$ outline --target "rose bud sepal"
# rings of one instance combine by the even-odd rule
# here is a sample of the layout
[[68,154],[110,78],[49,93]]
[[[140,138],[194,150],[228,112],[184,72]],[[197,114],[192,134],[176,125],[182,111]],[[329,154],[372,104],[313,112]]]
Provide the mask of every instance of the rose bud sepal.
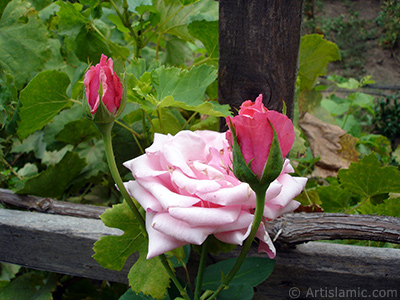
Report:
[[237,136],[232,122],[230,127],[232,132],[232,156],[233,172],[240,181],[248,183],[255,192],[259,192],[266,191],[271,183],[280,175],[283,165],[283,159],[282,154],[279,143],[277,134],[274,128],[270,122],[274,135],[272,141],[268,158],[265,164],[262,176],[259,178],[254,174],[250,166],[251,166],[252,160],[247,164],[245,160],[240,147],[237,140]]
[[270,122],[274,134],[269,153],[268,158],[265,165],[263,173],[260,180],[260,184],[264,185],[268,185],[274,181],[281,173],[283,166],[284,161],[277,134],[274,127]]
[[232,134],[232,164],[233,172],[236,178],[243,182],[251,184],[255,184],[259,183],[259,179],[257,177],[253,172],[250,167],[251,161],[247,164],[245,160],[237,139],[238,138],[234,127],[231,121],[230,127]]

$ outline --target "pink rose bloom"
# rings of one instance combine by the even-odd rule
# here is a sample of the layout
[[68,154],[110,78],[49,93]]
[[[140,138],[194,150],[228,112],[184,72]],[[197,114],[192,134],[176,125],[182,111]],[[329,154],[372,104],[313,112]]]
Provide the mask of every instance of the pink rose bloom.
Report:
[[[269,155],[270,149],[274,135],[272,125],[277,133],[278,139],[282,153],[282,157],[285,157],[289,152],[293,144],[295,137],[292,121],[286,116],[278,112],[267,109],[262,102],[262,94],[253,102],[249,100],[242,103],[241,108],[238,115],[234,117],[227,117],[227,124],[234,127],[238,139],[238,143],[244,158],[247,164],[251,161],[251,169],[258,178],[261,178]],[[227,137],[232,146],[232,133],[228,130]]]
[[[146,210],[146,228],[149,236],[148,259],[187,244],[201,245],[209,235],[213,234],[218,239],[227,243],[241,245],[250,233],[256,202],[255,194],[246,183],[242,183],[235,177],[230,169],[232,153],[224,133],[209,131],[182,131],[174,136],[169,135],[155,134],[153,145],[146,149],[146,153],[123,164],[131,170],[135,180],[125,183],[127,190],[140,204]],[[260,241],[260,251],[264,251],[271,257],[275,257],[275,249],[265,227],[267,220],[275,218],[284,213],[296,209],[299,203],[292,198],[299,194],[306,184],[306,178],[294,178],[286,173],[294,171],[286,160],[281,174],[271,185],[267,192],[267,200],[265,206],[265,222],[261,223],[257,236]]]
[[[107,61],[107,56],[102,54],[101,57],[100,63],[95,66],[91,66],[85,75],[84,82],[86,93],[86,97],[92,113],[94,115],[98,109],[100,97],[110,113],[115,114],[120,106],[123,93],[123,89],[119,77],[115,73],[113,69],[113,62],[110,57]],[[101,84],[102,96],[98,94]]]

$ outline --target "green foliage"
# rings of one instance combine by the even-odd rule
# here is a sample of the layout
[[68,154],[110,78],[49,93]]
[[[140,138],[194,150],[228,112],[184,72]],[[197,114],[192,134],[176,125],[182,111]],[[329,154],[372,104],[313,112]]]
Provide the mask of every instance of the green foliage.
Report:
[[299,62],[300,60],[298,75],[300,79],[300,91],[307,90],[311,90],[314,86],[318,77],[327,74],[327,64],[332,61],[339,60],[340,58],[339,48],[335,44],[324,39],[321,35],[315,34],[311,35],[306,35],[301,38],[299,53]]
[[35,176],[27,179],[21,182],[22,187],[17,189],[17,193],[24,194],[30,194],[39,196],[56,198],[61,197],[66,190],[72,183],[72,182],[79,174],[86,164],[84,160],[80,158],[78,154],[71,152],[67,152],[58,164],[48,167],[46,170]]
[[[215,118],[205,116],[224,116],[229,114],[228,106],[221,106],[208,95],[208,86],[216,84],[216,63],[218,56],[218,4],[211,0],[193,1],[128,1],[127,8],[117,1],[115,6],[95,0],[70,2],[60,1],[22,1],[15,0],[2,3],[3,14],[0,21],[0,46],[4,53],[0,61],[0,88],[1,152],[4,156],[4,165],[13,162],[9,169],[0,171],[5,180],[1,187],[14,187],[18,178],[22,179],[17,188],[18,192],[72,199],[89,199],[108,188],[109,196],[103,200],[103,204],[114,204],[116,194],[105,163],[101,137],[93,125],[82,117],[83,76],[89,64],[97,64],[102,53],[113,58],[115,69],[122,79],[125,75],[129,102],[115,126],[113,144],[118,166],[124,175],[129,171],[121,163],[143,153],[143,149],[151,144],[153,132],[175,133],[183,129],[197,128],[208,129],[218,126]],[[71,177],[64,175],[53,177],[55,170],[64,164],[66,158],[71,159]],[[187,68],[200,53],[203,61],[197,61],[195,67]],[[13,179],[13,172],[21,177]]]
[[[170,277],[161,264],[159,257],[148,260],[146,259],[147,251],[147,240],[142,232],[127,203],[125,201],[121,204],[115,205],[102,214],[101,218],[105,225],[112,228],[117,228],[124,231],[123,235],[117,236],[103,236],[95,244],[94,249],[95,253],[93,257],[105,268],[116,270],[121,270],[129,256],[137,252],[141,255],[131,269],[128,275],[129,282],[132,289],[137,294],[141,292],[156,299],[163,299],[169,285]],[[181,253],[177,249],[174,253],[180,261],[184,261],[185,253]]]
[[[231,300],[234,299],[243,300],[247,299],[249,300],[253,298],[254,292],[253,288],[268,278],[272,272],[276,261],[267,258],[255,257],[251,258],[246,258],[239,271],[231,282],[228,289],[223,290],[218,297],[218,299],[227,299]],[[224,278],[232,268],[236,260],[234,257],[233,259],[224,260],[208,267],[205,269],[203,288],[206,290],[214,290],[218,288],[220,284],[221,278]]]
[[400,193],[400,172],[396,167],[390,166],[381,167],[375,154],[371,154],[366,156],[358,163],[352,163],[349,169],[343,169],[339,171],[338,176],[341,182],[348,190],[367,198],[371,198],[381,194],[396,193]]
[[141,253],[141,254],[138,260],[131,269],[128,275],[129,282],[131,287],[134,292],[139,293],[141,292],[145,295],[149,295],[156,299],[163,299],[166,293],[170,283],[170,278],[168,274],[161,263],[160,258],[156,257],[149,260],[146,259],[146,253]]
[[[322,95],[316,86],[318,77],[327,74],[327,66],[329,62],[340,59],[340,55],[339,50],[335,44],[326,40],[320,35],[313,34],[315,35],[306,35],[301,38],[299,53],[299,67],[297,85],[298,90],[297,99],[298,109],[301,114],[307,111],[316,114],[321,114],[321,108],[320,103],[322,99]],[[327,114],[323,110],[322,114]]]
[[384,0],[381,6],[381,10],[378,17],[376,21],[382,27],[383,35],[379,38],[384,47],[387,47],[393,50],[395,48],[399,46],[400,36],[400,3],[395,0]]
[[56,281],[54,275],[50,275],[46,280],[40,273],[27,273],[21,276],[20,276],[4,287],[0,288],[0,299],[7,300],[23,299],[30,300],[40,299],[43,300],[52,300],[52,292],[55,290],[57,282]]
[[400,136],[400,93],[395,95],[387,96],[388,97],[378,99],[376,103],[373,108],[375,117],[373,122],[376,127],[377,131],[390,139],[393,146],[395,143],[395,139]]
[[53,71],[43,71],[30,81],[26,88],[21,91],[20,99],[22,106],[20,109],[19,114],[21,121],[18,128],[18,134],[21,139],[25,138],[36,131],[41,129],[61,110],[69,103],[69,99],[66,95],[65,91],[70,83],[68,76],[64,73],[52,70]]
[[201,41],[205,47],[208,58],[203,55],[196,59],[196,63],[203,62],[209,63],[213,65],[217,65],[218,61],[219,54],[218,33],[218,20],[204,20],[206,19],[198,20],[197,19],[188,24],[188,29],[190,34]]
[[[337,124],[345,130],[356,140],[355,148],[358,152],[360,161],[351,163],[349,169],[340,169],[337,177],[316,180],[310,179],[304,192],[296,198],[303,205],[315,208],[320,205],[325,212],[369,213],[394,215],[389,210],[398,211],[392,207],[400,204],[394,195],[399,191],[399,170],[393,166],[388,166],[389,162],[396,165],[396,152],[392,151],[391,142],[385,135],[390,136],[389,132],[396,130],[397,104],[388,100],[382,100],[376,104],[375,98],[368,94],[360,92],[361,87],[373,83],[369,75],[358,80],[334,75],[327,77],[329,84],[333,84],[334,90],[329,95],[326,91],[327,87],[318,83],[318,77],[326,72],[326,66],[333,56],[329,51],[313,52],[318,44],[310,43],[315,39],[328,50],[329,44],[321,36],[317,37],[311,36],[302,37],[301,51],[300,60],[297,101],[301,113],[308,112],[329,124]],[[296,172],[302,176],[307,176],[313,169],[314,165],[320,158],[312,156],[306,140],[301,141],[302,135],[298,133],[296,135],[301,151],[297,150],[291,154],[291,159],[298,162]],[[378,129],[380,125],[382,135],[374,134],[369,132],[374,123]],[[337,97],[336,89],[348,90],[346,98]],[[312,59],[318,56],[319,61],[325,63],[318,65],[313,65]],[[392,126],[386,126],[389,122]],[[322,92],[327,96],[323,97]]]
[[203,102],[203,96],[207,87],[216,79],[216,71],[214,67],[203,65],[198,67],[194,67],[188,71],[182,71],[177,68],[165,68],[161,67],[151,72],[151,78],[157,94],[157,102],[152,103],[159,108],[170,107],[177,107],[197,112],[203,114],[207,114],[213,116],[227,116],[229,113],[229,106],[225,105],[221,105],[215,102]]
[[374,20],[367,21],[360,17],[358,12],[350,8],[347,10],[345,14],[341,14],[337,17],[317,16],[313,16],[306,21],[304,26],[309,32],[321,34],[325,36],[325,38],[333,42],[339,47],[342,60],[335,64],[341,66],[347,76],[356,76],[365,72],[364,66],[367,59],[366,54],[366,42],[377,37],[377,29],[374,28]]
[[119,236],[103,236],[95,243],[94,248],[95,254],[92,256],[105,268],[121,271],[128,257],[132,254],[140,250],[146,249],[147,243],[137,221],[134,217],[127,203],[125,201],[121,204],[114,205],[112,209],[107,210],[100,216],[105,225],[112,228],[117,228],[124,231],[123,235]]
[[[398,216],[397,212],[399,204],[399,198],[395,196],[400,192],[400,172],[395,166],[384,166],[379,162],[376,154],[373,153],[366,156],[357,163],[352,163],[348,169],[341,169],[338,173],[338,178],[328,178],[329,185],[316,186],[307,191],[308,197],[311,201],[323,207],[326,212],[347,212],[371,214],[380,214],[394,216]],[[298,200],[308,205],[307,201],[301,200],[306,196],[301,196]]]
[[38,16],[37,12],[32,8],[30,2],[15,0],[9,3],[5,8],[1,17],[0,24],[0,49],[2,54],[0,60],[0,65],[5,71],[13,76],[17,87],[21,88],[35,73],[43,68],[45,62],[49,59],[50,55],[48,45],[47,31],[45,26]]

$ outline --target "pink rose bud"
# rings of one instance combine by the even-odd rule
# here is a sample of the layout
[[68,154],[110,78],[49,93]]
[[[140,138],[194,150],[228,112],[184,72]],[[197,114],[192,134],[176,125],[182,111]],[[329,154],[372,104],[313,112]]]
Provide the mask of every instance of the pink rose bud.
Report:
[[107,59],[102,53],[100,63],[95,66],[91,66],[85,75],[84,84],[86,91],[86,98],[91,110],[92,115],[96,114],[100,104],[100,98],[108,111],[112,116],[116,114],[121,104],[121,100],[123,93],[123,89],[119,78],[113,70],[113,62],[111,58]]
[[293,144],[295,136],[292,121],[286,116],[278,112],[267,109],[262,102],[262,97],[261,93],[254,103],[249,100],[243,102],[239,111],[239,115],[232,117],[227,117],[227,122],[231,130],[227,132],[227,138],[230,144],[233,145],[233,140],[232,133],[234,132],[243,157],[246,164],[250,166],[251,170],[259,180],[269,171],[265,169],[273,142],[275,129],[280,149],[283,158],[288,154]]

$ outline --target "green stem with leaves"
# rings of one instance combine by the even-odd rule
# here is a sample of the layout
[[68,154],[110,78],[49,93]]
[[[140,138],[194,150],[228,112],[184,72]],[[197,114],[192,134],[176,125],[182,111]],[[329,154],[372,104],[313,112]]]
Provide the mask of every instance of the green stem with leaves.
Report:
[[114,121],[109,123],[95,123],[97,127],[102,134],[105,147],[106,156],[109,168],[113,178],[119,190],[126,201],[142,229],[142,233],[147,236],[146,228],[144,219],[137,208],[131,197],[127,191],[120,176],[115,160],[112,144],[112,138],[111,134]]
[[179,291],[182,297],[187,300],[191,300],[185,289],[182,286],[175,275],[173,270],[170,265],[165,255],[164,254],[160,254],[159,257],[161,261],[161,262],[169,275],[171,279]]
[[237,273],[245,259],[258,230],[262,220],[264,211],[266,190],[267,190],[268,186],[258,187],[260,186],[254,187],[252,185],[252,189],[256,192],[256,207],[253,221],[250,234],[244,243],[240,254],[237,259],[235,264],[231,270],[222,282],[218,289],[209,297],[208,296],[207,300],[216,299],[220,292],[226,288]]
[[[126,201],[135,217],[138,221],[142,229],[142,232],[145,237],[147,237],[147,233],[144,219],[126,189],[121,178],[117,168],[113,151],[112,142],[112,138],[111,134],[114,121],[109,123],[96,123],[97,127],[102,134],[105,147],[106,156],[110,171],[114,180],[117,185],[119,190]],[[186,300],[190,300],[185,289],[181,285],[175,275],[173,270],[169,264],[165,255],[163,254],[159,256],[162,263],[167,272],[174,283],[182,295]]]

